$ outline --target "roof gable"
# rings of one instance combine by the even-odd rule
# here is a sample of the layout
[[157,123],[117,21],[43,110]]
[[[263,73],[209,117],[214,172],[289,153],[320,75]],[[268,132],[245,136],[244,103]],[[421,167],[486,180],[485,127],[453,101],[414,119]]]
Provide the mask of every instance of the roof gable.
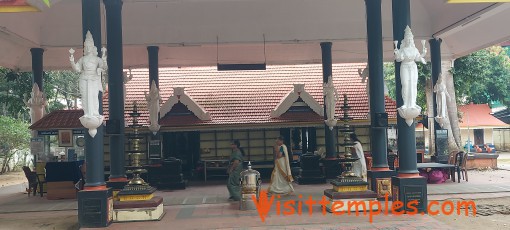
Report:
[[323,108],[309,93],[304,90],[305,84],[294,84],[294,89],[289,92],[271,112],[271,117],[274,118],[280,116],[286,112],[292,107],[294,103],[300,99],[311,109],[320,116],[324,116],[323,113]]
[[186,94],[183,87],[173,87],[174,95],[169,98],[163,105],[160,112],[160,117],[163,117],[169,113],[176,104],[180,102],[188,108],[188,110],[192,112],[195,116],[201,120],[211,120],[210,114],[194,100],[190,96]]

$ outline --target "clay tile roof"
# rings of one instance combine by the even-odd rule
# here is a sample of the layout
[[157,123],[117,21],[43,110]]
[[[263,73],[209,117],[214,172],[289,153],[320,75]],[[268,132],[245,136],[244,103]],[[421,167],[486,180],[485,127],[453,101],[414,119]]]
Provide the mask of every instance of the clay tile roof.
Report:
[[63,129],[77,129],[84,128],[79,121],[79,117],[83,116],[83,110],[57,110],[48,114],[41,119],[30,126],[29,128],[33,130],[42,130]]
[[[161,105],[172,95],[174,87],[184,87],[186,93],[209,113],[211,117],[211,121],[202,121],[196,118],[177,116],[165,116],[160,121],[160,125],[164,127],[222,125],[265,124],[298,121],[321,122],[323,118],[317,115],[307,116],[302,116],[298,114],[282,116],[278,118],[271,118],[270,113],[288,92],[294,88],[293,84],[300,83],[305,84],[305,89],[319,104],[323,105],[323,82],[322,65],[300,65],[268,66],[266,71],[217,71],[217,67],[164,68],[160,68],[159,75],[160,94],[162,98]],[[358,73],[358,69],[367,67],[363,62],[354,64],[333,64],[333,80],[339,94],[347,94],[349,103],[352,108],[350,115],[356,120],[367,120],[368,110],[366,87]],[[133,102],[137,100],[139,111],[141,115],[139,122],[143,125],[148,126],[148,111],[144,93],[149,91],[148,69],[137,69],[132,71],[133,77],[126,85],[127,92],[125,105],[126,125],[130,125],[131,119],[128,115],[132,109]],[[396,118],[396,102],[386,97],[386,107],[390,118]],[[107,92],[103,101],[105,119],[108,119],[108,105]],[[336,113],[340,116],[341,112],[338,104]]]
[[[268,66],[266,71],[217,71],[216,67],[164,68],[160,69],[159,76],[160,94],[162,98],[161,105],[172,95],[174,87],[184,87],[186,93],[210,114],[211,120],[203,121],[192,115],[177,116],[173,115],[168,115],[160,119],[160,126],[165,127],[184,127],[191,128],[195,127],[242,126],[252,126],[303,123],[311,123],[318,124],[323,122],[323,118],[313,112],[286,112],[279,117],[271,118],[271,112],[285,96],[297,84],[304,84],[305,89],[319,104],[323,105],[323,88],[322,65],[289,65],[285,66]],[[356,121],[366,121],[368,113],[368,97],[366,91],[366,84],[361,82],[361,78],[358,73],[358,68],[365,68],[367,64],[333,64],[333,81],[339,94],[347,94],[349,104],[352,108],[349,114]],[[149,115],[144,93],[149,91],[148,73],[147,69],[132,70],[133,78],[126,84],[125,107],[126,126],[132,123],[129,114],[132,110],[133,102],[137,101],[140,114],[139,123],[147,127]],[[50,113],[30,127],[35,130],[64,129],[72,129],[83,128],[78,118],[83,115],[83,110],[60,110]],[[386,108],[390,118],[396,118],[396,102],[385,96]],[[108,92],[104,91],[103,104],[105,120],[108,120]],[[342,115],[340,108],[341,100],[337,105],[336,112],[338,116]]]
[[460,126],[463,127],[504,127],[508,126],[508,125],[495,117],[491,114],[491,110],[488,104],[470,104],[464,105],[458,107],[459,111],[462,115],[462,119],[460,119]]

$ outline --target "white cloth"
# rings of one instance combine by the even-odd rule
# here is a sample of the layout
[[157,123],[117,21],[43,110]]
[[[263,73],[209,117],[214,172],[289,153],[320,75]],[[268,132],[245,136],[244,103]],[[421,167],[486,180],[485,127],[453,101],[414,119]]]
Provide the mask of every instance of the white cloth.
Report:
[[363,178],[364,181],[367,181],[367,168],[363,150],[360,142],[356,141],[354,146],[352,147],[354,148],[356,153],[356,157],[360,159],[359,160],[353,163],[353,167],[352,171],[356,174],[356,176]]
[[280,194],[288,194],[294,192],[294,189],[292,185],[293,178],[292,177],[289,161],[288,153],[287,149],[285,145],[280,145],[280,152],[282,153],[282,157],[275,160],[275,167],[272,173],[270,185],[268,191],[269,193]]

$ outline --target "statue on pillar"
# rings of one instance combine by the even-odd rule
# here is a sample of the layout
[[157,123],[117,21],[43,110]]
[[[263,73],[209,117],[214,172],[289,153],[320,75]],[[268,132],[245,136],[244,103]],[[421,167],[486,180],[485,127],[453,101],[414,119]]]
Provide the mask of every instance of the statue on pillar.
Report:
[[421,62],[426,65],[426,62],[424,58],[427,52],[427,48],[425,46],[425,40],[421,40],[422,46],[422,55],[415,46],[414,41],[414,37],[408,25],[405,30],[404,38],[401,42],[400,50],[398,47],[398,41],[394,41],[395,48],[394,53],[396,62],[401,62],[400,73],[402,92],[403,105],[397,109],[401,117],[405,119],[405,120],[409,127],[413,124],[414,120],[421,112],[421,107],[416,104],[418,74],[416,62]]
[[124,71],[123,78],[123,83],[124,81],[123,87],[124,99],[124,101],[127,95],[126,87],[127,83],[133,79],[132,69],[130,67],[129,69],[129,73],[125,72]]
[[144,92],[147,103],[148,103],[150,123],[149,130],[153,132],[154,136],[160,129],[159,120],[160,102],[162,99],[159,93],[159,89],[158,89],[154,80],[153,80],[151,85],[149,94],[146,93],[148,92]]
[[325,120],[325,124],[332,130],[336,126],[337,122],[335,118],[335,109],[336,103],[338,100],[338,93],[334,86],[332,79],[332,75],[328,77],[328,82],[323,84],[323,91],[325,98],[324,105],[326,106],[326,110],[327,120]]
[[30,108],[31,125],[32,124],[33,124],[42,118],[45,114],[45,109],[47,105],[47,102],[43,92],[41,91],[36,83],[34,83],[32,88],[32,92],[30,94],[31,96],[32,97],[24,102],[26,106]]
[[84,114],[80,119],[81,124],[86,128],[89,129],[89,133],[92,138],[97,134],[97,128],[103,123],[103,116],[99,112],[99,93],[103,91],[101,76],[107,69],[106,48],[102,47],[102,57],[98,56],[97,49],[94,44],[93,38],[90,32],[88,30],[84,44],[84,56],[79,59],[75,64],[74,59],[74,49],[70,49],[70,61],[73,68],[76,72],[80,73],[79,86]]
[[443,128],[445,120],[446,120],[448,116],[447,109],[447,100],[449,101],[450,100],[450,96],[447,90],[445,83],[443,81],[443,77],[441,73],[439,77],[439,78],[434,87],[434,91],[436,95],[437,116],[435,117],[436,123],[437,121],[441,128]]

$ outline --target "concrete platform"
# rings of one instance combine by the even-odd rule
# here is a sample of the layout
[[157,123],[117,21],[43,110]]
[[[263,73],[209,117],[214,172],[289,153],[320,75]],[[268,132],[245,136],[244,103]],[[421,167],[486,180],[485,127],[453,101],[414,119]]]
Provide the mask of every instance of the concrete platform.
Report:
[[120,222],[143,221],[151,221],[160,220],[164,217],[163,197],[156,196],[151,199],[146,201],[114,201],[113,220],[115,222]]
[[[375,216],[371,223],[368,216],[343,215],[335,217],[332,213],[322,214],[322,208],[318,205],[312,209],[313,214],[309,215],[309,209],[304,204],[302,215],[293,215],[289,216],[277,215],[273,207],[263,223],[256,210],[244,211],[239,210],[239,202],[228,202],[228,192],[224,181],[208,181],[208,183],[200,183],[192,184],[184,190],[173,190],[157,191],[154,195],[163,197],[163,209],[166,213],[160,221],[112,223],[107,229],[194,229],[452,229],[451,227],[427,215],[417,215],[413,216],[383,215]],[[0,216],[1,228],[10,229],[77,229],[77,200],[48,200],[44,197],[28,197],[21,185],[14,185],[7,187],[0,188]],[[510,171],[502,170],[495,171],[469,171],[469,182],[456,183],[449,181],[442,184],[432,184],[428,185],[429,200],[490,198],[510,196]],[[321,198],[325,189],[331,189],[331,184],[317,185],[302,185],[294,184],[296,196],[283,196],[280,201],[295,199],[300,195],[305,199],[312,197],[315,201]],[[21,228],[24,221],[36,224],[29,228]],[[262,188],[267,190],[268,184],[263,183]]]

